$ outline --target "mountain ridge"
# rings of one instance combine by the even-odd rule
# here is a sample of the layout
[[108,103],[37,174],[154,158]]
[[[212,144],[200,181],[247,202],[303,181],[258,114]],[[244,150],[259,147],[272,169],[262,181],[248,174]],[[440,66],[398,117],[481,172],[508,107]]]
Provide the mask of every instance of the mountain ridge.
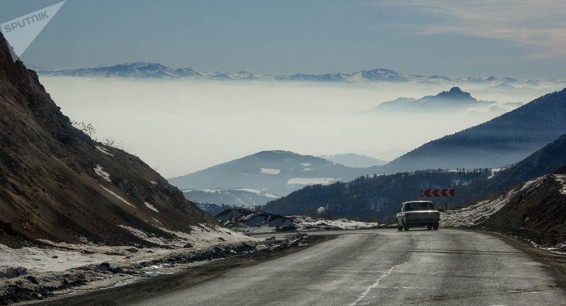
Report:
[[252,189],[278,196],[285,195],[303,186],[318,183],[331,183],[338,180],[351,179],[366,173],[365,168],[353,168],[345,166],[311,155],[303,155],[288,151],[278,150],[271,151],[261,151],[247,156],[223,163],[189,174],[168,179],[171,183],[182,189],[200,190],[207,189],[219,189],[223,190],[236,189]]
[[326,155],[321,155],[320,157],[329,161],[349,167],[356,168],[370,168],[368,167],[383,165],[387,163],[387,161],[382,160],[374,158],[369,156],[352,153],[348,153],[344,154]]
[[459,87],[455,86],[448,91],[443,91],[434,96],[430,95],[417,99],[401,97],[391,101],[382,102],[371,110],[374,111],[394,111],[398,112],[413,111],[428,112],[451,111],[455,109],[463,109],[475,107],[486,108],[492,105],[497,105],[496,101],[480,101],[474,98],[470,93],[462,91]]
[[518,162],[553,141],[566,132],[566,88],[540,97],[520,107],[486,122],[440,138],[429,142],[405,154],[385,165],[374,169],[378,173],[390,173],[428,169],[483,168],[496,168],[506,166]]
[[183,79],[222,80],[257,80],[280,81],[305,81],[328,82],[403,82],[414,81],[424,83],[452,83],[456,82],[475,83],[486,83],[509,86],[524,84],[535,84],[542,81],[564,84],[566,80],[562,79],[534,80],[521,80],[510,77],[482,76],[475,76],[463,78],[452,78],[444,76],[406,75],[386,68],[378,68],[347,73],[338,72],[317,74],[311,73],[277,74],[261,74],[244,71],[234,72],[206,72],[190,67],[171,68],[158,63],[151,63],[140,61],[107,66],[87,68],[59,69],[32,67],[39,75],[66,76],[95,77],[150,78]]
[[[348,182],[339,182],[326,186],[317,185],[305,187],[286,196],[268,203],[259,209],[269,212],[286,215],[301,214],[324,207],[329,214],[339,217],[380,218],[389,218],[394,215],[401,202],[420,198],[420,189],[433,188],[456,188],[456,198],[432,198],[437,203],[449,203],[451,208],[464,206],[499,195],[528,181],[552,173],[564,173],[566,168],[566,133],[510,168],[495,173],[492,169],[426,170],[385,175],[362,176]],[[566,186],[563,193],[566,194]]]

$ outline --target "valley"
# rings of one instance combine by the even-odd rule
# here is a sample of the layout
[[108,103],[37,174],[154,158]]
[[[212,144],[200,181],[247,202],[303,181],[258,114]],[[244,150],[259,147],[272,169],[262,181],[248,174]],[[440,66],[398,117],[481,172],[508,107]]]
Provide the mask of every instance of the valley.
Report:
[[[476,75],[474,70],[463,70],[468,76],[416,73],[389,69],[372,53],[372,61],[354,64],[356,55],[343,66],[328,65],[302,70],[293,65],[277,72],[249,72],[254,68],[233,70],[231,56],[216,62],[220,69],[196,69],[187,63],[231,48],[206,49],[201,57],[185,54],[182,63],[172,56],[127,60],[150,49],[144,39],[121,46],[138,45],[136,52],[125,55],[117,48],[101,51],[109,56],[90,68],[27,67],[22,59],[39,55],[15,49],[0,35],[0,304],[35,303],[170,305],[233,304],[353,305],[366,304],[560,304],[563,300],[566,245],[566,101],[565,79],[558,76],[524,74],[520,77]],[[395,215],[402,201],[432,199],[441,216],[440,230],[397,231]],[[33,39],[24,35],[29,46],[45,25],[20,30],[35,32]],[[56,7],[72,10],[88,4],[62,2]],[[448,188],[455,192],[442,195],[422,191]],[[98,22],[86,32],[93,33],[106,24]],[[237,24],[252,15],[234,15]],[[95,58],[100,54],[93,52],[81,58]],[[4,29],[17,30],[13,21]],[[46,59],[59,54],[45,52]],[[306,62],[325,56],[319,53]],[[513,70],[495,70],[503,75]],[[167,60],[167,66],[153,59]],[[131,39],[126,35],[114,42]]]

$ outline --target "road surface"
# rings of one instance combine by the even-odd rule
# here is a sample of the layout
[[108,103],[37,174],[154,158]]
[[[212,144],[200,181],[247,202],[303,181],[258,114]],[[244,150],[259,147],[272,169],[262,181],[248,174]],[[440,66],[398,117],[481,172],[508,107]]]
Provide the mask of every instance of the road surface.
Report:
[[411,305],[566,305],[566,296],[561,289],[553,287],[553,281],[541,264],[533,261],[525,254],[495,237],[475,232],[445,229],[439,231],[413,230],[406,232],[384,230],[344,231],[335,239],[290,255],[249,267],[233,269],[218,277],[191,287],[138,303],[142,305]]

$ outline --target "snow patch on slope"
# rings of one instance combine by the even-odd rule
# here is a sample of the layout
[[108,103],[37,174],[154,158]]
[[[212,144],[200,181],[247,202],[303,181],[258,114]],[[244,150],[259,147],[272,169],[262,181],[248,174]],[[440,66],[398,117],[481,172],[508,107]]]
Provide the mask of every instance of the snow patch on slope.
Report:
[[105,172],[100,164],[97,164],[95,168],[94,169],[95,173],[100,177],[108,182],[112,182],[111,181],[109,173]]
[[292,178],[287,181],[288,186],[289,185],[318,185],[316,184],[324,185],[328,185],[333,183],[339,180],[340,179],[331,178],[327,178],[321,177],[323,178]]
[[556,181],[562,184],[562,187],[560,191],[561,194],[566,195],[566,175],[562,174],[557,174],[553,175]]
[[202,191],[208,193],[217,193],[220,191],[216,189],[204,189],[200,191]]
[[159,227],[157,228],[174,236],[173,240],[157,236],[153,234],[149,234],[141,230],[125,225],[118,225],[127,230],[137,237],[160,246],[167,247],[183,248],[185,245],[189,244],[193,246],[193,248],[204,248],[209,247],[215,244],[226,244],[242,242],[253,239],[241,233],[235,232],[225,228],[217,227],[210,227],[205,224],[201,224],[197,226],[189,226],[190,234],[183,232],[174,231]]
[[235,189],[232,190],[241,191],[257,194],[260,195],[270,198],[272,198],[276,199],[281,198],[278,196],[270,193],[266,193],[262,191],[256,189],[250,188],[239,188]]
[[130,206],[135,208],[135,206],[124,199],[115,193],[110,190],[99,184],[99,186],[112,195],[124,203]]
[[106,148],[100,146],[96,146],[96,149],[106,155],[110,156],[114,156],[113,154],[109,152]]
[[144,202],[145,206],[150,209],[157,213],[159,213],[159,211],[151,204],[147,202]]
[[507,205],[512,197],[518,194],[528,192],[534,188],[542,182],[542,178],[538,178],[527,182],[522,186],[514,189],[506,193],[495,199],[483,201],[477,203],[457,210],[441,213],[441,226],[456,227],[468,227],[480,224],[496,213],[502,208]]
[[279,169],[263,168],[262,167],[260,173],[262,174],[275,175],[279,174],[281,170]]

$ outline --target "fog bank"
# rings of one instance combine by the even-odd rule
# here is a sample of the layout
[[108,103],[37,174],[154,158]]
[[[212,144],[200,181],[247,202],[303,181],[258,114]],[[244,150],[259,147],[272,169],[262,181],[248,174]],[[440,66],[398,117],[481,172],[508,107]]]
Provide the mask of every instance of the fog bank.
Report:
[[[450,89],[447,85],[410,83],[342,83],[238,82],[174,80],[102,79],[42,76],[41,80],[55,101],[72,120],[94,124],[97,139],[115,138],[118,146],[137,155],[166,177],[182,175],[260,151],[278,149],[313,155],[329,155],[341,153],[361,153],[381,159],[391,160],[400,154],[432,140],[489,120],[501,114],[503,110],[471,110],[454,113],[426,114],[416,113],[382,114],[368,111],[380,103],[402,97],[418,98]],[[509,102],[527,102],[550,91],[560,89],[542,85],[536,87],[507,89],[491,88],[483,84],[459,84],[461,88],[479,100],[496,101],[501,104]]]

